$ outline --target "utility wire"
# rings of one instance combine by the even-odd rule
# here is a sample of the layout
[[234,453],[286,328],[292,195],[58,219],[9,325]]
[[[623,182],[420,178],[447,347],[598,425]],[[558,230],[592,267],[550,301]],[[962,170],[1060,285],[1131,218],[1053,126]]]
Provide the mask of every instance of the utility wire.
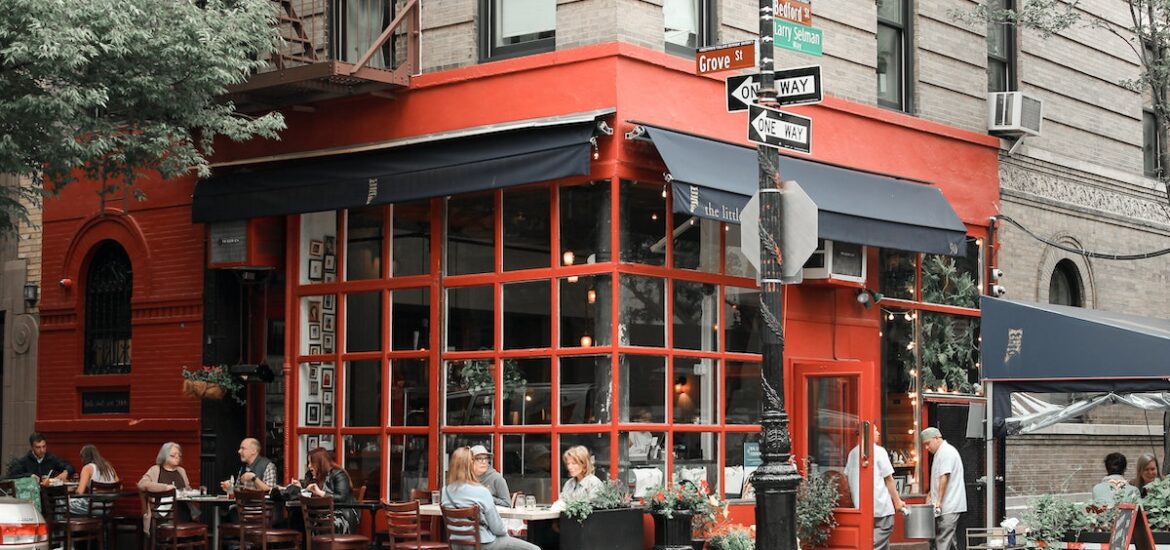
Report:
[[1082,248],[1077,248],[1041,237],[1025,227],[1007,215],[1000,214],[995,216],[996,219],[1010,223],[1034,239],[1061,250],[1088,258],[1123,261],[1143,260],[1170,254],[1170,248],[1162,249],[1144,253],[1134,254],[1109,254],[1089,251]]

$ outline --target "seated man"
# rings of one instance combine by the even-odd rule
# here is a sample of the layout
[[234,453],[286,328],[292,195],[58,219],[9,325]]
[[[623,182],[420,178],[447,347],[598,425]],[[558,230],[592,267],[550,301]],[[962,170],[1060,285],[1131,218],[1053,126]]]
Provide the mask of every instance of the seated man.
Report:
[[35,476],[39,478],[54,477],[63,481],[68,479],[75,472],[71,465],[47,451],[47,442],[45,436],[37,431],[29,436],[30,451],[11,465],[6,477],[10,478],[30,476]]
[[1127,460],[1125,456],[1117,451],[1107,455],[1104,460],[1104,465],[1108,474],[1102,480],[1092,488],[1092,496],[1094,502],[1110,505],[1123,502],[1137,502],[1139,495],[1138,489],[1129,483],[1124,476],[1127,465]]

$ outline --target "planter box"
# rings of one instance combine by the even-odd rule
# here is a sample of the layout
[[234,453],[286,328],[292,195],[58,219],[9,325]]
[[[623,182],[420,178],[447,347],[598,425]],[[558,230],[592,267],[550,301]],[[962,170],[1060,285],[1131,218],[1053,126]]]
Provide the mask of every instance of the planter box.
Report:
[[688,511],[681,511],[675,510],[670,518],[657,513],[652,514],[655,528],[654,541],[655,541],[654,550],[693,550],[692,539],[692,513]]
[[625,508],[624,509],[596,510],[582,522],[567,518],[560,519],[560,549],[565,550],[643,550],[644,527],[643,522],[643,509]]

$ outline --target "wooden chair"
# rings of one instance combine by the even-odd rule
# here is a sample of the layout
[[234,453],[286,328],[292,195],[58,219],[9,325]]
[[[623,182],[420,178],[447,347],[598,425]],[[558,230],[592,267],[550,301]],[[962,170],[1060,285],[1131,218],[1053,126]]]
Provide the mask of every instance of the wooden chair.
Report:
[[340,534],[336,532],[334,521],[335,513],[333,499],[327,495],[323,497],[304,497],[300,499],[305,529],[306,550],[317,548],[321,550],[360,550],[366,548],[370,542],[368,537],[356,534]]
[[420,503],[416,500],[410,500],[405,502],[383,503],[383,509],[387,522],[389,538],[383,543],[383,547],[400,550],[438,550],[450,548],[447,544],[437,541],[430,540],[422,534],[422,521],[419,507]]
[[206,549],[208,545],[208,533],[207,526],[201,523],[191,522],[178,522],[176,516],[176,509],[183,504],[176,500],[176,490],[173,488],[159,492],[150,491],[145,494],[146,504],[149,512],[150,528],[150,548],[153,550],[161,548],[194,548],[198,547]]
[[[421,532],[422,539],[435,539],[440,538],[436,535],[440,532],[439,525],[440,517],[434,516],[429,516],[425,519]],[[414,488],[410,490],[410,499],[418,502],[421,504],[441,504],[437,502],[431,502],[431,492],[427,490]]]
[[[105,550],[102,520],[98,518],[74,516],[70,508],[70,498],[69,489],[63,485],[41,487],[42,506],[49,533],[49,545],[54,548],[58,544],[62,544],[64,549],[72,550],[78,542],[86,542],[87,548],[91,548],[96,541],[98,549]],[[92,499],[85,498],[87,505],[92,502]]]
[[480,531],[480,508],[476,505],[465,508],[441,507],[443,521],[448,534],[448,541],[450,545],[459,545],[467,547],[472,547],[476,550],[481,550]]
[[256,490],[238,490],[235,494],[237,512],[239,516],[238,529],[237,533],[241,548],[259,548],[263,550],[270,548],[288,548],[295,549],[299,548],[302,540],[302,534],[298,531],[291,529],[278,529],[271,526],[273,513],[272,506],[266,499],[267,492]]
[[118,497],[123,491],[122,481],[110,482],[91,481],[91,492],[95,495],[111,495],[107,497],[95,499],[91,505],[91,515],[103,519],[106,540],[112,538],[114,542],[113,547],[117,548],[118,535],[125,534],[131,536],[135,542],[134,548],[141,549],[146,541],[141,512],[118,510]]

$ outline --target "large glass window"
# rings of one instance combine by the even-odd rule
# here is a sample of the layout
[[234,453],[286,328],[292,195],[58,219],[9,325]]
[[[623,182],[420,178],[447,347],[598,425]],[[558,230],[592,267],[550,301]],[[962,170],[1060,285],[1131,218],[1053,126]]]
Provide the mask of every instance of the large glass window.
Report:
[[429,381],[428,362],[424,359],[395,359],[390,362],[390,426],[425,426],[429,424]]
[[883,0],[878,3],[877,18],[877,98],[880,105],[901,110],[908,110],[906,87],[908,80],[908,65],[906,57],[909,31],[907,8],[910,0]]
[[392,315],[391,326],[391,349],[398,351],[405,350],[420,350],[429,348],[430,326],[430,289],[426,288],[395,290],[391,292],[391,311]]
[[665,29],[664,37],[667,50],[685,54],[693,54],[696,49],[703,46],[709,45],[708,30],[709,23],[708,2],[704,0],[662,0]]
[[718,351],[718,289],[716,285],[675,280],[673,284],[673,346],[678,349],[686,349],[708,351]]
[[425,200],[415,202],[398,204],[393,206],[393,225],[392,250],[393,264],[392,275],[397,277],[430,273],[430,253],[431,231],[430,217],[431,211],[431,201]]
[[666,244],[666,200],[662,194],[663,186],[627,181],[623,181],[621,185],[620,216],[621,261],[654,265],[664,265]]
[[881,249],[879,253],[880,268],[879,275],[879,290],[885,297],[909,300],[915,300],[917,289],[917,253],[905,252],[889,249]]
[[560,362],[559,384],[560,404],[560,424],[591,424],[608,423],[610,419],[611,399],[612,393],[611,357],[607,355],[585,356],[561,357]]
[[114,241],[103,241],[93,254],[87,274],[85,293],[85,374],[124,374],[130,372],[131,359],[131,300],[133,288],[133,280],[130,260],[124,249]]
[[622,422],[643,423],[665,423],[666,405],[666,357],[631,355],[621,355],[620,360],[622,382],[620,386],[620,418]]
[[753,424],[758,423],[762,398],[761,365],[754,362],[726,361],[726,371],[724,396],[725,410],[725,422],[729,424]]
[[[346,347],[345,351],[351,353],[356,352],[377,351],[381,350],[382,323],[382,292],[360,292],[346,295]],[[326,332],[323,327],[322,334],[323,340],[326,334],[332,335],[332,332]]]
[[737,224],[724,224],[726,237],[725,273],[730,276],[735,276],[749,278],[755,278],[757,275],[757,270],[751,264],[743,252],[741,244],[742,238],[741,226]]
[[992,17],[988,23],[987,45],[988,73],[988,92],[994,92],[1008,91],[1015,89],[1015,26],[995,15],[1014,8],[1014,0],[990,0],[989,6]]
[[611,233],[610,183],[604,180],[575,186],[559,188],[559,228],[561,265],[572,265],[589,264],[611,261]]
[[922,311],[918,313],[921,324],[921,374],[924,388],[939,391],[955,391],[969,394],[974,393],[974,385],[979,379],[979,318]]
[[467,287],[453,288],[447,290],[447,347],[450,350],[473,350],[492,349],[495,322],[492,286]]
[[725,495],[729,498],[754,498],[754,493],[749,489],[751,476],[761,463],[760,446],[760,437],[758,433],[727,433],[724,460],[724,469]]
[[1143,159],[1144,175],[1151,177],[1158,177],[1162,171],[1160,155],[1161,143],[1163,139],[1162,126],[1159,122],[1154,112],[1146,109],[1143,113]]
[[361,487],[365,487],[365,499],[380,499],[381,493],[382,451],[380,442],[382,437],[375,435],[345,435],[343,441],[345,446],[344,461],[345,468],[351,479],[353,490],[358,491]]
[[666,433],[661,431],[624,431],[619,433],[619,479],[624,481],[633,488],[632,496],[636,498],[645,497],[650,489],[663,485],[666,479],[665,466],[667,442]]
[[975,238],[967,238],[965,254],[961,256],[948,256],[929,254],[923,256],[922,277],[922,301],[931,303],[971,308],[977,308],[980,291],[980,264],[981,246]]
[[619,337],[621,345],[663,347],[665,340],[665,280],[658,278],[630,275],[621,275],[621,284]]
[[503,284],[503,343],[505,349],[538,348],[546,348],[551,346],[550,284],[548,280]]
[[491,359],[470,359],[466,360],[448,362],[446,366],[445,386],[446,404],[446,425],[492,425],[494,420],[495,384],[496,377],[495,364]]
[[753,289],[725,287],[725,324],[726,349],[730,352],[739,352],[760,353],[762,349],[760,326],[760,291]]
[[503,267],[504,271],[545,267],[550,266],[551,244],[551,227],[549,219],[550,205],[549,189],[545,187],[515,190],[507,190],[503,192]]
[[690,269],[717,274],[719,267],[722,223],[715,221],[676,213],[674,219],[676,226],[672,231],[673,253],[673,265],[677,268]]
[[389,460],[389,488],[388,499],[392,501],[404,501],[409,499],[412,489],[428,489],[428,446],[429,438],[425,435],[392,435],[388,437]]
[[481,4],[487,14],[487,28],[480,31],[484,34],[484,49],[481,53],[481,59],[495,59],[553,50],[555,46],[556,8],[556,0],[484,0]]
[[554,456],[550,434],[504,434],[502,438],[503,447],[502,472],[508,482],[510,490],[536,496],[538,502],[552,502],[552,471]]
[[719,434],[711,432],[675,432],[673,436],[673,447],[674,457],[673,480],[678,481],[691,481],[697,485],[705,481],[713,492],[717,492],[719,487],[719,474],[718,467],[719,455],[718,448]]
[[588,433],[586,434],[563,434],[560,438],[560,451],[558,455],[560,465],[560,480],[568,480],[568,472],[561,457],[565,451],[574,446],[579,445],[586,447],[593,454],[595,469],[595,475],[602,480],[609,479],[611,470],[610,451],[611,447],[609,433]]
[[[381,206],[371,208],[348,210],[346,238],[347,242],[345,280],[379,279],[382,273],[383,231],[385,211]],[[322,260],[326,265],[337,261],[330,251]]]
[[559,282],[560,303],[560,346],[565,347],[590,347],[596,345],[609,345],[611,340],[611,315],[612,278],[608,275],[585,276],[561,278]]
[[718,370],[719,360],[681,357],[675,357],[674,362],[672,391],[673,401],[673,419],[675,423],[692,424],[717,424],[715,413],[716,409]]
[[377,360],[347,361],[345,376],[345,425],[354,427],[369,426],[381,426],[382,399],[384,390],[382,382],[382,371],[381,362]]
[[552,419],[551,362],[549,358],[525,358],[521,359],[504,359],[503,423],[513,425],[549,425]]
[[1066,258],[1057,263],[1050,278],[1049,297],[1049,303],[1079,307],[1083,306],[1081,277],[1077,266],[1071,261]]
[[489,192],[453,196],[447,200],[447,275],[455,275],[493,272],[495,263],[494,194]]

